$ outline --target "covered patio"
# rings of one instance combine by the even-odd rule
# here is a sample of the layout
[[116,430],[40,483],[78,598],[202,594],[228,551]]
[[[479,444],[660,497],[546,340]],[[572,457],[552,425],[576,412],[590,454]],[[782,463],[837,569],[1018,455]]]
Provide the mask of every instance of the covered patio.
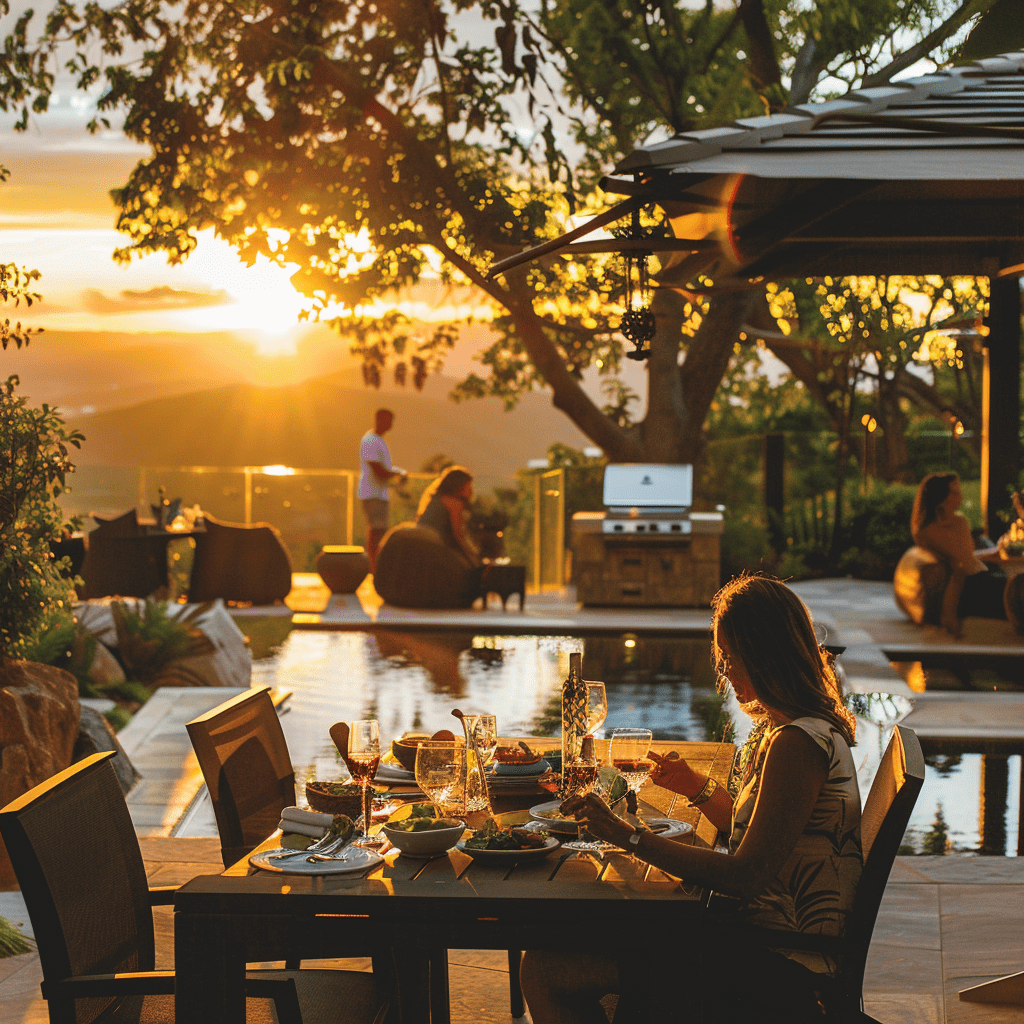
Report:
[[[605,191],[629,197],[579,229],[494,265],[492,275],[546,255],[622,251],[638,245],[664,253],[657,285],[710,295],[795,278],[856,275],[925,274],[988,276],[991,286],[990,312],[985,324],[981,459],[983,514],[990,537],[1000,536],[1020,471],[1020,277],[1024,272],[1024,53],[1013,53],[884,86],[853,91],[838,100],[792,107],[775,114],[675,136],[668,141],[635,150],[602,184]],[[664,209],[676,238],[599,241],[585,236],[651,203]],[[703,273],[714,285],[697,283]]]

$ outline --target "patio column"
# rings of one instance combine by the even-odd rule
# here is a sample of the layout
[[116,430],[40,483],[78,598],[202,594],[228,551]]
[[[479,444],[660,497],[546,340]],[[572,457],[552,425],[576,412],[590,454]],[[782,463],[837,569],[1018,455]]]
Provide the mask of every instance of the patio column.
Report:
[[991,294],[985,355],[982,410],[981,489],[982,516],[989,537],[995,541],[1007,528],[997,513],[1010,507],[1009,492],[1016,488],[1020,469],[1020,389],[1021,303],[1019,282],[1016,277],[990,278]]

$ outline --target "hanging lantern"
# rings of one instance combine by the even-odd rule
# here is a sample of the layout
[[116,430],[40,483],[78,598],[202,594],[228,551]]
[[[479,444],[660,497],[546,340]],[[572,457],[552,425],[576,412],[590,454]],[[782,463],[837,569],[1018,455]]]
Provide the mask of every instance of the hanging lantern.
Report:
[[[634,350],[626,353],[627,358],[639,361],[647,359],[650,354],[649,343],[655,335],[655,317],[651,308],[652,294],[648,267],[649,251],[629,251],[624,255],[625,267],[625,311],[619,326],[620,333],[634,345]],[[639,221],[639,209],[633,212],[630,238],[635,240],[643,237]]]

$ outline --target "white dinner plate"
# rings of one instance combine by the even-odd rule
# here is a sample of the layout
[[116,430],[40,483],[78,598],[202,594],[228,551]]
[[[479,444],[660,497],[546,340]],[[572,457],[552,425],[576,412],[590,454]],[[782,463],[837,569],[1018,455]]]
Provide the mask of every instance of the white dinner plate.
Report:
[[[536,820],[543,823],[546,828],[554,832],[577,834],[578,824],[573,818],[564,818],[558,812],[562,801],[557,799],[533,806],[530,810],[530,815]],[[551,817],[552,811],[557,816]]]
[[541,859],[547,856],[560,845],[560,841],[551,835],[546,839],[544,847],[528,848],[517,850],[488,850],[467,848],[464,839],[459,841],[456,848],[476,860],[494,865],[513,864],[528,860]]
[[[357,873],[365,871],[384,861],[384,857],[372,850],[355,846],[347,846],[342,852],[342,857],[336,860],[310,862],[299,852],[285,850],[281,848],[269,849],[253,854],[249,859],[250,866],[277,873],[304,875],[327,875]],[[281,853],[295,853],[295,856],[276,859]]]
[[[553,832],[576,834],[578,825],[574,818],[551,817],[545,815],[553,811],[557,812],[561,801],[556,800],[537,805],[530,809],[531,816]],[[657,834],[664,838],[675,839],[692,831],[692,825],[686,822],[664,818],[642,817],[643,821],[650,827],[657,830]]]

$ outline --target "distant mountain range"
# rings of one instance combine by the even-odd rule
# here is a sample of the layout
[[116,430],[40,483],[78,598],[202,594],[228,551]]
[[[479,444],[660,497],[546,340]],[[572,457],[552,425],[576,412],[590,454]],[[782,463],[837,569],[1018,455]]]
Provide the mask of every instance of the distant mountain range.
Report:
[[357,468],[359,439],[372,424],[375,409],[384,405],[395,412],[395,425],[388,439],[395,463],[409,470],[419,470],[427,460],[441,453],[466,466],[484,482],[509,478],[531,458],[543,457],[552,441],[560,441],[580,448],[589,442],[551,403],[549,394],[528,394],[511,413],[495,398],[454,403],[446,397],[453,379],[433,377],[422,392],[388,385],[378,391],[364,387],[359,369],[349,370],[276,388],[237,384],[145,401],[133,406],[69,418],[87,437],[77,461],[83,465],[212,465],[229,466],[281,464],[307,468]]

